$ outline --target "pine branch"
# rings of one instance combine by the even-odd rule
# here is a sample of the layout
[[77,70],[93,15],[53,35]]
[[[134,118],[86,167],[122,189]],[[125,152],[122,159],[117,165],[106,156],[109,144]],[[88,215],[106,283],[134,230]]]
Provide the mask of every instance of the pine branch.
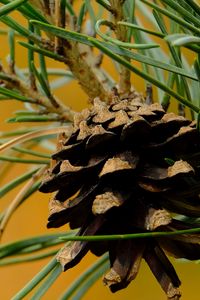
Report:
[[[118,22],[123,21],[125,21],[124,11],[123,9],[123,5],[125,1],[119,0],[109,0],[111,9],[114,19],[115,31],[116,37],[119,41],[126,42],[127,42],[128,38],[127,30],[126,27],[121,26]],[[130,72],[126,67],[122,66],[121,65],[119,76],[120,74],[119,83],[119,93],[123,95],[124,94],[129,94],[131,87],[130,76]]]
[[[55,51],[59,54],[61,52],[65,59],[65,62],[79,83],[82,88],[91,99],[98,97],[104,101],[108,101],[111,96],[111,89],[106,76],[103,70],[98,67],[100,66],[96,63],[97,59],[89,47],[84,46],[80,46],[77,42],[69,41],[64,40],[60,38],[56,38],[48,33],[50,40],[51,47],[53,45]],[[63,12],[61,9],[60,1],[55,1],[56,6],[56,10],[54,10],[54,16],[51,15],[51,23],[64,28],[69,28],[77,31],[77,25],[76,21],[77,17],[68,15],[69,21],[63,19]],[[37,7],[40,10],[42,10],[41,3],[37,1],[33,1],[33,5]],[[52,9],[51,12],[52,15]],[[62,47],[59,46],[62,45]]]
[[49,95],[50,99],[49,99],[41,94],[38,90],[36,90],[31,86],[14,74],[7,74],[4,70],[1,74],[0,72],[0,78],[3,79],[5,88],[12,90],[18,90],[22,96],[23,96],[28,99],[30,99],[30,102],[35,103],[33,104],[39,105],[46,109],[49,113],[55,113],[58,115],[60,120],[67,121],[73,121],[74,112],[55,97],[53,99],[53,103],[49,100],[52,98],[51,94]]

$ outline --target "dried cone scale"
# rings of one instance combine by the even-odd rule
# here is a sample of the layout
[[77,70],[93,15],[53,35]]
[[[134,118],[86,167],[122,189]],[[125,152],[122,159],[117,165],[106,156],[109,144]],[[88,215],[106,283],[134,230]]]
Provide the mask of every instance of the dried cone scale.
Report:
[[[108,105],[96,98],[92,107],[83,111],[75,116],[73,131],[70,137],[65,140],[60,150],[52,156],[56,163],[49,171],[39,190],[46,193],[56,192],[50,201],[50,215],[48,221],[48,228],[57,227],[69,223],[71,228],[80,228],[78,235],[98,235],[121,234],[155,231],[170,231],[193,228],[191,224],[171,217],[178,214],[188,217],[200,217],[200,169],[198,163],[200,154],[200,139],[194,123],[173,113],[166,113],[158,103],[149,105],[143,104],[137,97],[116,101]],[[179,299],[180,295],[179,287],[180,281],[166,254],[179,258],[194,260],[200,259],[200,235],[190,234],[156,238],[93,242],[81,241],[74,241],[64,247],[60,252],[57,257],[65,270],[75,266],[89,250],[97,256],[109,251],[110,269],[104,277],[103,281],[113,292],[124,288],[137,276],[142,258],[147,263],[169,299]]]

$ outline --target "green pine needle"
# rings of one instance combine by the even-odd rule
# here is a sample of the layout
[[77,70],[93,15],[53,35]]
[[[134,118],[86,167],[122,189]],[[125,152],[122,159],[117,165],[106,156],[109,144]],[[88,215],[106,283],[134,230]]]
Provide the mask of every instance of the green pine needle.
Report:
[[47,165],[49,164],[49,160],[40,160],[24,159],[16,157],[6,156],[0,156],[0,161],[4,161],[16,163],[32,164],[47,164]]
[[57,260],[54,257],[36,276],[20,291],[11,299],[14,300],[20,300],[22,299],[36,286],[54,269],[58,264]]
[[60,250],[58,248],[57,250],[45,251],[47,252],[33,255],[26,256],[28,255],[24,255],[21,257],[17,257],[4,259],[0,260],[0,267],[3,266],[13,265],[18,264],[29,262],[32,262],[40,260],[48,257],[53,256]]
[[48,290],[51,286],[56,280],[58,278],[62,271],[62,268],[60,264],[57,264],[54,268],[48,275],[46,279],[44,281],[39,287],[32,297],[31,296],[31,300],[40,300],[42,297]]
[[[70,297],[73,297],[75,293],[80,293],[79,296],[82,297],[84,293],[88,290],[93,283],[92,277],[94,277],[95,275],[95,279],[94,282],[104,273],[107,268],[108,270],[108,255],[103,255],[98,261],[94,263],[82,274],[71,284],[71,286],[67,288],[67,289],[61,297],[60,300],[66,300],[73,299]],[[97,278],[96,278],[96,274],[98,274]]]
[[2,87],[0,87],[0,94],[1,94],[12,99],[14,99],[24,102],[35,103],[35,100],[30,98],[24,97],[26,96],[21,95],[18,93],[12,90]]
[[11,12],[15,10],[20,6],[26,2],[28,1],[26,0],[15,0],[11,2],[10,2],[7,4],[0,7],[0,17],[4,16]]
[[2,197],[10,191],[16,187],[30,178],[39,170],[38,168],[34,170],[26,173],[18,177],[12,181],[11,181],[7,184],[0,188],[0,198]]
[[136,74],[145,79],[154,85],[158,87],[164,91],[171,96],[175,98],[181,103],[186,106],[187,106],[197,113],[199,112],[199,108],[185,98],[178,94],[161,82],[153,77],[137,68],[132,64],[131,64],[126,60],[110,51],[107,47],[103,46],[102,45],[102,44],[93,39],[94,40],[90,39],[90,40],[94,45],[95,46],[110,57],[117,61],[121,64],[123,65]]
[[170,18],[179,24],[195,33],[200,34],[200,29],[197,27],[196,27],[190,23],[184,20],[184,18],[180,17],[176,14],[173,13],[167,9],[162,8],[159,6],[146,0],[139,0],[151,7],[157,11]]
[[198,228],[194,228],[186,230],[181,230],[165,232],[150,232],[140,233],[126,234],[106,235],[86,236],[71,236],[61,237],[60,239],[63,241],[88,241],[93,242],[91,241],[96,241],[109,240],[107,241],[116,240],[136,239],[143,238],[148,238],[170,236],[187,234],[194,233],[200,233],[200,227],[196,227]]

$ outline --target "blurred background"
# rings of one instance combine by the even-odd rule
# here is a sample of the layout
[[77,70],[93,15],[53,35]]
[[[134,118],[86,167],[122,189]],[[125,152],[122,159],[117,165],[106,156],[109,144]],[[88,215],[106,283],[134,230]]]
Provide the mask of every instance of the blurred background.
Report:
[[[2,243],[6,243],[33,236],[40,235],[52,232],[64,232],[68,229],[65,227],[54,230],[47,230],[46,226],[48,215],[48,201],[50,196],[37,192],[20,206],[11,219],[3,236]],[[138,300],[164,300],[166,297],[145,263],[143,261],[141,269],[135,281],[130,284],[128,288],[115,294],[111,294],[108,288],[103,286],[101,280],[98,280],[84,297],[83,300],[101,299],[108,300],[127,300],[131,299]],[[0,280],[1,284],[0,299],[5,300],[9,300],[51,259],[47,258],[39,261],[9,266],[0,266]],[[182,300],[199,300],[198,290],[198,286],[200,278],[200,268],[199,264],[172,260],[182,282],[181,291],[183,295]],[[92,262],[97,261],[93,255],[89,254],[83,260],[80,264],[71,270],[61,274],[54,285],[53,285],[42,299],[51,300],[57,300],[62,293]],[[67,84],[55,92],[58,97],[74,110],[79,111],[88,105],[88,99],[79,86],[77,82],[74,81]],[[14,100],[0,102],[0,132],[12,130],[16,127],[16,124],[7,124],[6,119],[13,116],[12,113],[17,110],[22,109],[22,104]],[[10,180],[16,178],[22,172],[22,168],[27,169],[22,165],[12,165],[12,171],[10,172],[11,164],[0,162],[0,168],[4,175],[1,176],[0,187]],[[25,68],[27,64],[27,51],[22,46],[16,45],[16,63],[18,68]],[[6,67],[6,56],[9,51],[7,37],[1,34],[0,37],[0,57]],[[18,189],[13,190],[0,200],[0,209],[4,209],[17,193]],[[143,81],[136,76],[132,76],[134,85],[138,91],[144,91]],[[108,60],[103,61],[109,73],[114,73],[113,66]],[[48,67],[64,67],[64,66],[49,59],[47,62]],[[24,299],[31,299],[30,295]],[[16,14],[16,19],[21,20]],[[5,163],[8,168],[4,168]],[[1,28],[4,25],[0,24]]]

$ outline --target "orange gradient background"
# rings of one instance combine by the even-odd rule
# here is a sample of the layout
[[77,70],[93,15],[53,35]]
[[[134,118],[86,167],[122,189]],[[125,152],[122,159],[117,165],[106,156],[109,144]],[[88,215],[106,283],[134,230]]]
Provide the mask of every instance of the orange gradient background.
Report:
[[[48,203],[49,195],[44,195],[37,192],[20,206],[9,222],[1,243],[5,243],[33,236],[58,232],[65,231],[66,227],[54,230],[47,230],[46,225],[48,214]],[[133,300],[164,300],[167,298],[144,262],[143,262],[139,273],[135,281],[132,282],[127,289],[114,294],[111,293],[108,288],[103,286],[101,280],[98,280],[84,296],[82,300]],[[47,264],[50,258],[39,261],[10,266],[0,267],[0,300],[10,300],[41,268]],[[200,264],[194,263],[172,260],[179,276],[182,282],[181,291],[183,295],[181,300],[199,300],[200,296],[198,293],[200,278]],[[57,300],[63,292],[83,270],[97,259],[89,253],[78,266],[60,275],[58,279],[45,295],[41,299],[48,300]],[[56,95],[69,106],[75,110],[80,110],[87,105],[87,97],[82,91],[75,81],[56,91]],[[16,124],[6,124],[5,120],[9,117],[13,116],[13,111],[23,108],[22,104],[14,100],[8,101],[0,102],[0,131],[16,129]],[[1,187],[10,180],[21,174],[27,168],[20,164],[14,166],[6,172],[0,182]],[[16,46],[16,63],[17,67],[22,68],[26,67],[27,61],[27,52],[22,46]],[[8,52],[8,44],[6,36],[0,35],[0,57],[6,67],[5,58]],[[19,189],[13,191],[8,193],[4,198],[0,199],[0,207],[2,211],[13,199]],[[133,76],[133,82],[138,91],[144,91],[144,86],[141,81],[137,76]],[[64,68],[64,66],[51,60],[47,60],[48,67],[60,67]],[[113,73],[113,67],[107,58],[104,63],[109,71]],[[31,299],[31,293],[23,299]],[[1,169],[4,163],[0,163]]]

